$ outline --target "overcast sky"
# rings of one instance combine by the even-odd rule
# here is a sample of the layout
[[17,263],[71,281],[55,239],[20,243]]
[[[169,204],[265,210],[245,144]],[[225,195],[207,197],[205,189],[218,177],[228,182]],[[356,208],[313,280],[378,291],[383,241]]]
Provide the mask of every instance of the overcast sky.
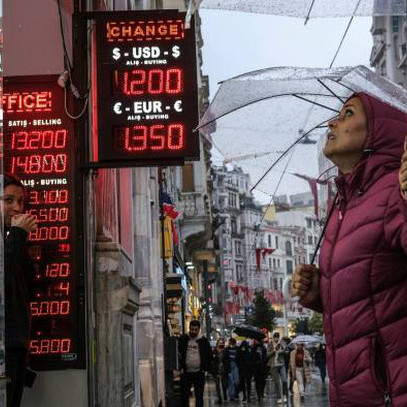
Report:
[[[202,26],[201,26],[204,43],[203,50],[203,73],[210,76],[210,90],[211,98],[215,95],[219,81],[250,71],[275,66],[328,67],[331,62],[347,26],[349,19],[312,19],[305,27],[303,20],[299,19],[215,10],[201,10]],[[359,17],[354,19],[334,66],[369,65],[369,58],[372,47],[372,37],[370,31],[372,17]],[[288,189],[281,188],[280,193],[290,193],[303,192],[308,190],[305,182],[297,181]],[[222,163],[215,153],[213,161],[217,164]]]

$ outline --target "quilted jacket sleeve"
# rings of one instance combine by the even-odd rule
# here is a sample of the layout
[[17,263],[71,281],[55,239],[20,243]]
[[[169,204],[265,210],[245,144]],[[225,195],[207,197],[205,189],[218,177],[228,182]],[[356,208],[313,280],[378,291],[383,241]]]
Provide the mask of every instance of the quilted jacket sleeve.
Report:
[[401,247],[407,254],[407,200],[403,199],[398,186],[391,192],[386,211],[384,222],[385,237],[387,241],[393,249],[397,249]]

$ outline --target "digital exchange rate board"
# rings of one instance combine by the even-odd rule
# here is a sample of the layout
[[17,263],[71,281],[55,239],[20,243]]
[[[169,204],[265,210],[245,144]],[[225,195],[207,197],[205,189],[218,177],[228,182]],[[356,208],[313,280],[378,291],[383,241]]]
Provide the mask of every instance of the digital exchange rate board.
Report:
[[153,10],[144,12],[106,13],[96,20],[97,38],[96,56],[97,64],[97,110],[98,158],[99,162],[118,161],[127,161],[135,167],[146,160],[155,165],[160,165],[160,160],[182,159],[199,159],[199,134],[193,130],[198,124],[198,103],[196,41],[193,20],[189,29],[184,27],[185,13],[174,11]]
[[73,126],[64,109],[64,91],[57,84],[57,76],[25,77],[4,78],[3,107],[4,149],[4,171],[20,177],[27,190],[26,203],[26,210],[37,218],[37,228],[29,234],[29,252],[34,266],[32,275],[28,275],[32,324],[29,348],[30,364],[34,369],[45,370],[84,367],[84,302],[83,275],[80,258],[80,252],[76,237],[78,224],[78,214],[76,210],[76,196],[74,137]]

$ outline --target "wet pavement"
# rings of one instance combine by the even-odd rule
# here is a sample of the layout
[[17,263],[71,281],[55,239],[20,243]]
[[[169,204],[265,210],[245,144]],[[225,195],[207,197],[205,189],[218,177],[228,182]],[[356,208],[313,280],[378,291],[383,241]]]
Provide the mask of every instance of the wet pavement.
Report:
[[[328,384],[323,385],[316,370],[314,370],[312,374],[312,383],[308,388],[304,400],[301,401],[296,384],[294,384],[294,397],[290,398],[286,402],[278,404],[277,399],[274,395],[274,383],[268,377],[265,393],[265,398],[261,404],[257,402],[257,397],[253,397],[255,394],[254,382],[252,388],[252,399],[250,403],[244,402],[242,400],[242,393],[240,393],[240,401],[218,403],[218,402],[214,381],[210,379],[207,382],[205,394],[205,407],[225,406],[226,407],[267,406],[305,407],[329,407],[328,394]],[[195,407],[195,402],[191,400],[190,407]]]

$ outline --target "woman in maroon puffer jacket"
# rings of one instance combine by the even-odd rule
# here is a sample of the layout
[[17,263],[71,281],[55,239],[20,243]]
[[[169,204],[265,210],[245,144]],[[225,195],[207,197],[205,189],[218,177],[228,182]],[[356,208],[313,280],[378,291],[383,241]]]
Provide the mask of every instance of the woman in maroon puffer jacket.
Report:
[[337,165],[340,174],[336,180],[338,196],[327,226],[320,256],[320,268],[308,265],[301,265],[297,267],[292,280],[291,295],[300,297],[300,302],[306,307],[323,312],[327,349],[327,359],[330,382],[330,404],[336,407],[367,407],[384,406],[407,407],[407,201],[403,200],[400,190],[400,183],[407,178],[402,171],[399,179],[400,162],[403,155],[404,138],[407,134],[407,115],[372,97],[359,93],[345,103],[338,117],[331,120],[324,154]]

